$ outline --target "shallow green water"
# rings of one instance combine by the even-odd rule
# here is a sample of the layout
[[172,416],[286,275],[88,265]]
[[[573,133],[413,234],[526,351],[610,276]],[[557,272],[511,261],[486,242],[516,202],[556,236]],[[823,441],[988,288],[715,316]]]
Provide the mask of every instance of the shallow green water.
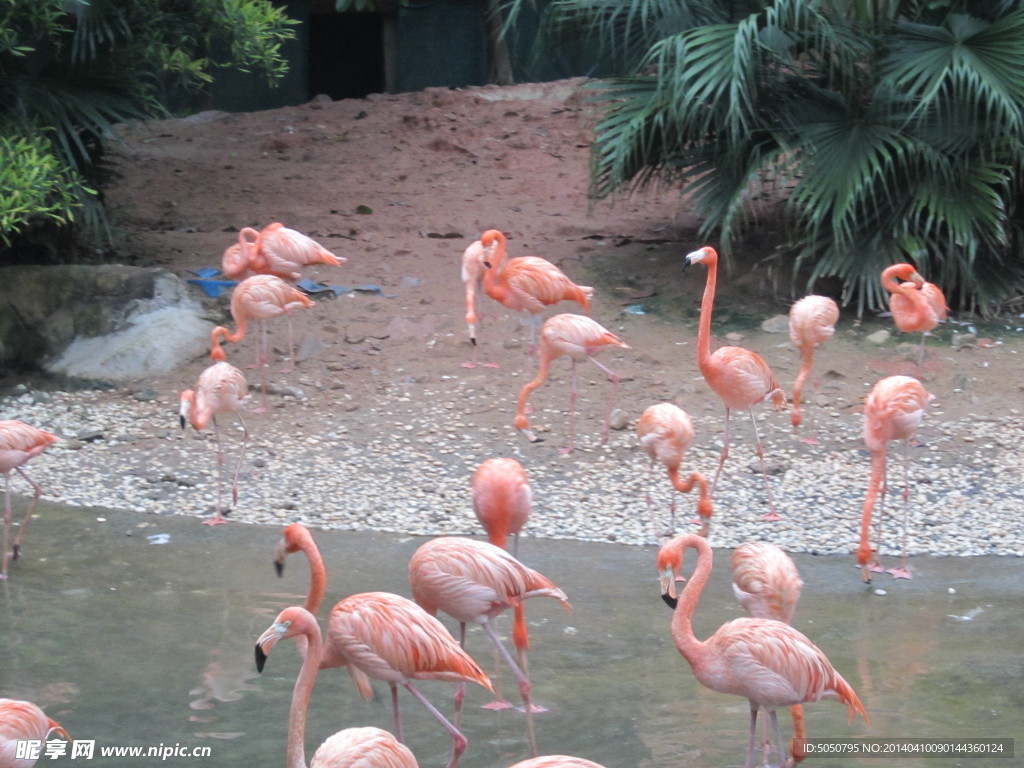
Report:
[[[40,765],[282,766],[290,693],[300,660],[290,643],[278,646],[261,676],[253,664],[253,643],[283,606],[302,602],[309,574],[302,556],[291,557],[283,580],[276,576],[270,560],[280,529],[232,524],[211,529],[190,518],[144,517],[122,513],[45,506],[26,536],[24,556],[0,591],[0,696],[35,699],[77,739],[96,741],[96,747],[125,745],[210,746],[208,758],[47,760]],[[847,724],[844,707],[827,701],[805,707],[811,737],[1014,737],[1024,751],[1024,658],[1020,639],[1024,628],[1024,560],[1010,558],[913,560],[917,577],[909,583],[878,577],[884,597],[863,589],[851,557],[795,557],[806,584],[794,624],[817,643],[860,694],[872,721]],[[551,709],[535,721],[540,752],[577,754],[612,768],[743,765],[748,717],[746,701],[699,687],[669,637],[670,612],[660,600],[653,549],[523,539],[520,558],[557,582],[570,595],[575,611],[567,616],[555,601],[535,599],[528,606],[532,638],[530,664],[537,700]],[[389,535],[314,532],[329,568],[328,605],[355,591],[388,590],[407,595],[406,562],[422,540]],[[390,700],[383,684],[374,703],[359,700],[344,670],[321,675],[313,695],[307,731],[307,756],[329,733],[352,724],[391,727]],[[471,743],[460,765],[466,768],[505,768],[527,757],[522,714],[478,709],[490,697],[480,688],[470,691],[464,729]],[[452,743],[427,713],[403,691],[407,743],[425,768],[446,764]],[[727,551],[716,551],[715,569],[694,621],[699,638],[740,613],[729,588]],[[929,767],[1021,764],[1017,761],[904,759],[889,764]],[[495,657],[481,631],[470,634],[469,649],[488,672],[495,671]],[[452,684],[425,682],[421,690],[450,715]],[[879,760],[816,758],[810,767],[880,765]],[[790,729],[788,714],[779,714],[785,736]],[[155,534],[169,534],[167,543],[150,543]]]

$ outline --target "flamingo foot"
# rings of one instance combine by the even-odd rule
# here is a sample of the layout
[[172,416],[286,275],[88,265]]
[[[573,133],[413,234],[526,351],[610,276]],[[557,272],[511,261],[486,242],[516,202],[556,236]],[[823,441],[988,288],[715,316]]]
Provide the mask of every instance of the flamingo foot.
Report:
[[809,436],[801,439],[800,442],[809,445],[821,445],[820,441],[814,436]]
[[497,363],[485,363],[481,365],[486,368],[497,369],[501,368],[499,367],[501,366]]
[[[564,455],[571,455],[574,451],[574,446],[567,446],[558,450],[559,454]],[[537,442],[541,441],[538,438]]]
[[467,361],[460,364],[461,368],[472,369],[477,368],[477,363],[471,361]]
[[770,522],[779,521],[783,519],[781,515],[776,512],[771,512],[761,516],[761,520]]
[[261,405],[256,408],[252,409],[251,413],[257,414],[267,413],[269,409],[264,405]]
[[19,560],[21,551],[21,545],[16,543],[12,546],[12,559],[15,561]]
[[869,569],[872,573],[882,573],[886,571],[881,564],[877,561],[870,564]]
[[204,525],[208,525],[210,526],[226,524],[227,520],[222,516],[218,516],[211,519],[205,520],[203,522]]
[[[549,711],[548,708],[542,706],[532,702],[529,706],[529,712],[535,714],[544,713]],[[517,711],[525,713],[527,710],[525,705],[516,708]]]
[[886,572],[896,579],[911,579],[913,578],[912,574],[908,568],[901,566],[888,569]]
[[481,705],[481,709],[486,709],[494,711],[498,711],[515,708],[512,704],[502,699],[497,699],[487,704]]
[[296,370],[295,366],[291,366],[289,367],[283,368],[278,371],[282,374],[285,374],[294,372]]

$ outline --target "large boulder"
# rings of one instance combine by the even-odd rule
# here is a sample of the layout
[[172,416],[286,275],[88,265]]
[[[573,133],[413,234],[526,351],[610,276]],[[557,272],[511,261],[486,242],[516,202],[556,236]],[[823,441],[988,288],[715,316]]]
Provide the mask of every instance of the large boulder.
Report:
[[212,323],[181,279],[166,270],[113,265],[6,266],[0,270],[0,350],[5,368],[34,369],[76,378],[107,381],[126,381],[170,372],[183,363],[208,352]]

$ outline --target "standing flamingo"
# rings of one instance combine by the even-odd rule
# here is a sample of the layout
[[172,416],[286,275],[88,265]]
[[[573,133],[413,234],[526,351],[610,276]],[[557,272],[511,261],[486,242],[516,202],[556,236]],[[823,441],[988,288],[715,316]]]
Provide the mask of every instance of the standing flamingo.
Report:
[[[294,686],[290,710],[286,759],[286,768],[306,768],[304,741],[307,709],[318,671],[316,661],[321,655],[323,642],[321,632],[314,616],[304,608],[293,606],[282,611],[271,626],[257,640],[255,649],[257,669],[261,672],[270,651],[279,640],[288,638],[303,639],[301,646],[310,652],[302,652],[303,663]],[[378,768],[417,768],[417,761],[411,752],[390,734],[378,728],[345,728],[323,742],[314,754],[310,768],[359,768],[368,764]]]
[[623,341],[589,317],[571,314],[561,314],[548,319],[543,325],[540,336],[539,367],[537,376],[522,387],[518,399],[517,412],[514,422],[515,427],[524,433],[531,442],[540,442],[539,438],[531,431],[526,412],[527,401],[531,393],[545,382],[548,376],[551,362],[561,356],[569,356],[572,361],[572,375],[570,397],[569,442],[563,453],[570,453],[574,450],[575,414],[578,384],[576,366],[577,360],[588,359],[606,373],[612,383],[607,410],[602,430],[602,443],[607,441],[611,413],[619,382],[618,375],[595,359],[594,355],[603,347],[610,346],[629,348]]
[[34,494],[14,542],[12,556],[15,561],[20,557],[21,545],[25,532],[42,492],[41,486],[29,477],[22,467],[27,462],[40,454],[59,439],[56,435],[16,420],[2,420],[0,424],[0,470],[5,478],[5,497],[3,541],[3,551],[0,560],[0,581],[7,579],[7,570],[9,531],[12,519],[12,505],[10,481],[10,472],[15,469],[32,487]]
[[[329,613],[326,641],[320,653],[320,668],[350,665],[359,669],[371,678],[386,681],[391,688],[396,737],[403,741],[397,686],[402,685],[440,722],[453,738],[453,756],[447,768],[454,768],[467,745],[466,737],[440,713],[413,684],[412,680],[441,680],[451,682],[476,682],[491,691],[491,681],[437,619],[407,598],[384,592],[358,593],[338,602]],[[257,651],[257,666],[263,667]]]
[[[777,708],[826,699],[846,703],[850,720],[858,713],[867,721],[867,713],[853,689],[834,668],[824,653],[799,631],[780,621],[757,618],[738,618],[724,624],[705,641],[698,640],[693,632],[692,618],[713,566],[712,550],[706,539],[695,534],[682,534],[661,546],[657,559],[663,597],[674,610],[671,630],[677,649],[690,665],[696,679],[707,688],[744,697],[749,701],[750,715],[746,768],[753,768],[757,714],[760,709],[767,710],[779,753],[783,750],[776,714]],[[677,601],[675,577],[682,568],[684,551],[691,547],[697,550],[698,563]]]
[[472,478],[472,501],[475,515],[486,531],[491,544],[507,550],[507,538],[514,535],[513,556],[517,555],[519,535],[528,518],[531,508],[532,495],[526,471],[518,461],[512,458],[500,457],[487,459],[479,465]]
[[890,309],[897,328],[904,333],[920,332],[922,336],[919,349],[918,366],[923,362],[926,335],[947,317],[948,311],[944,295],[939,287],[926,281],[911,264],[901,263],[886,268],[881,275],[881,282],[884,289],[890,293]]
[[[857,557],[865,584],[871,582],[871,571],[879,572],[883,569],[874,558],[869,539],[869,531],[875,502],[881,489],[883,504],[887,483],[887,442],[893,440],[904,440],[904,471],[907,475],[907,451],[909,442],[923,418],[925,408],[933,398],[917,379],[907,376],[890,376],[878,381],[869,394],[865,404],[864,442],[871,455],[871,472],[868,489],[862,510],[860,541]],[[905,479],[903,494],[904,511],[901,566],[887,570],[895,578],[912,578],[906,564],[906,543],[908,531],[908,516],[909,486]]]
[[[531,700],[531,684],[527,675],[507,651],[492,627],[491,621],[508,608],[519,605],[529,598],[539,596],[557,599],[570,611],[571,606],[564,592],[548,578],[524,565],[503,549],[488,543],[461,537],[442,537],[428,541],[417,549],[409,562],[409,578],[414,600],[432,616],[442,609],[460,623],[460,644],[465,648],[466,624],[472,622],[481,626],[517,678],[527,717],[528,737],[532,756],[537,756],[532,714],[543,709],[535,708]],[[456,700],[456,711],[461,710],[463,689],[461,685]],[[526,648],[517,646],[521,661],[525,664]],[[525,618],[518,612],[515,620],[524,622],[521,631],[525,636]]]
[[[236,331],[231,333],[223,326],[215,327],[211,333],[211,357],[219,362],[227,359],[221,344],[221,339],[234,343],[240,342],[246,335],[249,321],[253,320],[259,325],[260,339],[257,345],[257,358],[253,367],[261,369],[261,390],[265,399],[266,387],[264,367],[268,358],[268,349],[266,321],[285,314],[288,324],[290,365],[280,372],[287,373],[294,370],[295,354],[291,314],[294,309],[312,307],[315,303],[300,291],[284,282],[281,278],[270,275],[256,275],[241,282],[233,289],[231,301],[231,314],[236,323]],[[260,406],[257,412],[266,411],[265,406]]]
[[249,226],[240,230],[237,244],[231,246],[225,251],[222,261],[222,273],[231,280],[251,272],[276,276],[286,280],[296,281],[302,278],[302,270],[313,264],[342,265],[348,260],[343,257],[338,257],[311,238],[278,222],[273,222],[258,232]]
[[[302,524],[297,522],[289,525],[285,528],[281,539],[275,547],[274,560],[275,569],[279,577],[283,577],[287,555],[301,551],[306,555],[310,570],[310,584],[304,608],[312,614],[317,613],[326,590],[327,579],[326,570],[322,556],[309,530]],[[366,674],[351,665],[346,666],[362,697],[367,700],[371,700],[375,697],[372,685]],[[320,658],[319,669],[342,665],[331,662],[338,661],[328,656]],[[296,642],[303,659],[306,653],[306,639],[301,635],[296,637]]]
[[[802,395],[803,387],[811,371],[815,347],[832,338],[839,315],[839,307],[833,299],[823,296],[811,295],[803,298],[792,305],[789,315],[789,334],[792,345],[800,351],[801,367],[793,385],[791,423],[795,430],[802,424]],[[819,443],[813,436],[809,436],[802,441],[809,444]]]
[[604,768],[601,765],[585,759],[571,756],[561,755],[546,755],[532,758],[524,761],[519,762],[509,768]]
[[195,390],[184,390],[180,397],[180,422],[183,430],[189,422],[197,431],[201,431],[212,421],[217,449],[217,502],[215,518],[203,522],[208,525],[226,524],[222,501],[222,478],[224,459],[216,418],[218,414],[236,413],[243,431],[240,453],[232,484],[232,504],[238,504],[238,481],[248,438],[248,431],[241,414],[241,408],[248,395],[248,386],[241,371],[223,360],[208,367],[199,375]]
[[703,262],[707,267],[707,277],[701,305],[698,335],[698,366],[707,383],[723,402],[725,407],[725,417],[723,445],[717,470],[711,485],[711,495],[713,496],[722,467],[729,454],[729,430],[730,414],[733,409],[745,410],[749,413],[755,436],[758,456],[770,511],[762,519],[772,521],[781,519],[774,506],[764,460],[764,453],[751,407],[770,397],[777,411],[785,407],[786,399],[770,368],[758,354],[744,348],[728,346],[722,347],[710,354],[710,328],[717,281],[718,254],[712,247],[704,247],[687,255],[685,266]]
[[46,716],[42,709],[32,702],[5,698],[0,698],[0,765],[4,768],[30,768],[37,763],[37,757],[18,757],[18,742],[30,740],[38,742],[46,742],[54,733],[66,741],[71,741],[71,737],[58,723]]
[[[461,276],[465,289],[466,314],[465,318],[473,351],[472,360],[462,363],[462,367],[474,369],[477,365],[478,352],[477,327],[478,322],[477,305],[477,297],[481,290],[484,277],[486,271],[485,260],[487,252],[481,241],[477,240],[470,244],[465,250],[462,257]],[[495,368],[499,367],[497,363],[483,363],[484,367]]]
[[[679,473],[684,454],[691,448],[694,438],[694,431],[690,417],[682,408],[667,402],[649,406],[643,413],[636,426],[639,441],[651,460],[650,467],[652,471],[656,461],[664,465],[674,489],[683,493],[689,493],[696,484],[699,489],[700,496],[697,506],[702,536],[707,536],[713,510],[706,479],[700,472],[693,472],[684,480]],[[668,536],[675,535],[676,517],[676,498],[673,493],[670,509],[670,526]],[[652,505],[649,482],[646,500],[649,510]]]
[[[733,591],[737,599],[751,617],[778,620],[790,625],[803,584],[796,566],[790,557],[776,545],[765,542],[748,542],[736,548],[730,559]],[[807,757],[802,745],[806,735],[802,703],[791,706],[794,732],[791,748],[794,763],[798,763]]]
[[528,311],[531,315],[531,333],[529,353],[533,354],[539,315],[549,306],[564,300],[577,302],[585,311],[590,312],[590,301],[594,292],[593,288],[576,284],[551,262],[536,256],[519,257],[506,262],[506,238],[502,232],[492,229],[483,233],[480,241],[485,249],[495,249],[495,258],[484,262],[486,269],[483,280],[484,289],[488,296],[514,311]]

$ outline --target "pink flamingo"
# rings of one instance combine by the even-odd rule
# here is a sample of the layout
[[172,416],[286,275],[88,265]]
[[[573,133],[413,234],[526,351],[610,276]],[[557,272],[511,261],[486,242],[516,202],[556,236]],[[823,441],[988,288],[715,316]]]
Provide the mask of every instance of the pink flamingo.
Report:
[[[266,384],[264,367],[268,358],[268,347],[266,321],[282,315],[286,316],[288,323],[290,365],[282,369],[282,374],[294,371],[295,351],[291,314],[295,309],[312,307],[315,303],[300,291],[284,282],[281,278],[270,275],[256,275],[243,281],[233,289],[231,301],[231,314],[236,323],[236,331],[232,333],[224,326],[215,327],[211,332],[211,357],[217,361],[226,361],[226,355],[221,345],[221,339],[235,344],[245,337],[250,319],[260,327],[260,339],[257,345],[256,363],[250,367],[261,369],[261,391],[265,402]],[[267,408],[262,405],[253,412],[263,412]]]
[[519,762],[509,768],[604,768],[601,765],[585,759],[571,756],[561,755],[546,755]]
[[[478,320],[477,307],[477,296],[481,289],[484,275],[487,270],[485,263],[487,250],[479,239],[470,244],[465,250],[462,257],[461,276],[465,289],[466,314],[465,318],[473,351],[472,360],[462,363],[462,367],[474,369],[477,365],[478,352],[477,329]],[[483,367],[496,368],[500,366],[496,363],[484,363]]]
[[[417,549],[409,562],[409,578],[414,600],[434,617],[439,609],[455,618],[460,623],[460,644],[465,648],[466,623],[476,623],[482,627],[517,679],[527,718],[527,728],[531,754],[536,755],[536,744],[531,713],[544,709],[534,706],[531,700],[531,683],[524,669],[515,661],[501,642],[490,622],[508,608],[522,604],[526,599],[538,596],[549,597],[559,600],[568,611],[572,608],[564,592],[548,578],[524,565],[503,549],[488,543],[461,537],[443,537],[430,540]],[[461,710],[463,690],[461,685],[456,698],[456,711]],[[521,662],[525,665],[526,647],[517,646]],[[522,633],[525,634],[525,619],[517,612],[516,619],[523,622]]]
[[12,470],[17,471],[32,487],[35,494],[23,519],[13,545],[12,557],[15,561],[20,558],[21,542],[42,492],[41,486],[29,477],[22,467],[28,461],[44,452],[48,446],[56,442],[59,438],[51,433],[17,420],[2,420],[0,424],[0,470],[5,478],[5,497],[3,543],[3,552],[0,565],[0,581],[7,579],[7,571],[9,531],[12,520],[12,502],[10,482],[10,474]]
[[[792,305],[789,315],[789,333],[791,344],[800,351],[801,367],[793,385],[791,423],[795,430],[802,424],[802,395],[803,387],[811,371],[815,347],[832,338],[839,315],[839,307],[833,299],[823,296],[811,295],[803,298]],[[817,438],[809,436],[802,441],[809,444],[818,444]]]
[[536,256],[519,257],[506,262],[506,238],[502,232],[492,229],[483,233],[480,241],[485,249],[495,249],[496,258],[483,262],[486,268],[483,280],[484,289],[488,296],[514,311],[528,311],[531,315],[531,333],[529,353],[533,354],[539,316],[547,307],[564,300],[577,302],[585,311],[590,312],[590,301],[594,292],[593,288],[576,284],[551,262]]
[[685,266],[700,263],[707,265],[707,279],[702,299],[698,335],[698,366],[707,383],[723,402],[725,407],[725,419],[722,451],[710,492],[713,496],[722,467],[729,454],[729,432],[730,412],[735,409],[749,412],[754,431],[759,459],[770,512],[762,518],[769,521],[782,519],[775,509],[765,465],[763,449],[752,410],[753,406],[770,397],[777,411],[786,405],[785,394],[779,386],[770,368],[758,354],[744,348],[728,346],[718,348],[713,355],[710,351],[710,328],[717,281],[718,255],[712,247],[704,247],[687,255]]
[[[321,650],[319,668],[351,665],[359,669],[371,678],[386,681],[391,688],[396,738],[403,741],[397,686],[402,685],[435,717],[453,737],[453,756],[447,768],[454,768],[467,745],[466,737],[441,714],[413,684],[412,680],[441,680],[451,682],[476,682],[491,691],[491,681],[437,619],[409,599],[387,592],[368,592],[350,596],[338,602],[329,613],[326,639]],[[262,670],[269,647],[257,645],[257,667]],[[311,647],[307,659],[314,656]]]
[[593,357],[601,348],[609,346],[629,348],[623,341],[589,317],[571,314],[561,314],[548,319],[543,325],[540,336],[539,367],[537,376],[523,386],[519,394],[514,426],[526,435],[531,442],[541,442],[531,430],[526,413],[527,402],[531,393],[546,381],[552,361],[562,356],[570,356],[572,363],[572,377],[570,395],[569,442],[563,453],[570,453],[574,450],[575,412],[578,385],[576,367],[577,360],[588,359],[606,373],[612,383],[607,410],[602,430],[602,443],[607,442],[611,413],[619,382],[618,375]]
[[923,362],[926,335],[948,316],[948,310],[944,295],[939,287],[925,281],[912,265],[900,262],[883,270],[881,277],[882,286],[890,295],[890,309],[897,328],[904,333],[922,332],[918,360],[918,366]]
[[71,741],[69,734],[54,720],[46,716],[42,709],[32,702],[5,698],[0,698],[0,765],[4,768],[30,768],[38,762],[36,757],[18,757],[18,742],[29,740],[45,742],[54,734],[66,741]]
[[[790,625],[803,584],[795,564],[785,552],[775,545],[765,542],[748,542],[736,548],[730,558],[733,591],[737,599],[751,617],[778,620]],[[802,744],[806,736],[805,722],[802,703],[790,707],[795,737],[790,744],[794,763],[799,763],[807,756]]]
[[180,422],[183,430],[189,422],[197,431],[202,431],[209,423],[213,423],[217,454],[217,504],[215,518],[203,521],[207,525],[217,525],[226,523],[222,500],[222,478],[224,459],[216,418],[218,414],[236,414],[243,429],[241,449],[232,484],[232,505],[238,504],[238,481],[248,439],[248,432],[240,411],[248,395],[248,385],[241,371],[226,362],[217,362],[205,369],[199,376],[195,390],[184,390],[180,396]]
[[532,496],[527,473],[520,463],[513,458],[500,457],[487,459],[479,465],[472,478],[472,501],[475,515],[486,531],[491,544],[507,550],[507,538],[514,535],[513,555],[517,554],[519,534],[526,523],[531,510]]
[[[689,493],[695,485],[699,488],[699,499],[697,507],[702,536],[707,536],[713,509],[708,490],[708,484],[704,475],[694,471],[684,480],[679,472],[683,457],[692,445],[695,433],[689,415],[676,405],[667,402],[649,406],[643,413],[636,426],[639,442],[651,460],[650,467],[652,471],[655,462],[660,462],[665,467],[674,489],[683,493]],[[674,536],[676,523],[676,499],[673,493],[670,509],[671,524],[667,536]],[[646,500],[649,510],[652,505],[649,482]]]
[[[706,539],[695,534],[682,534],[661,546],[657,559],[663,597],[674,610],[671,630],[676,647],[689,664],[697,681],[711,690],[742,696],[749,701],[750,715],[746,768],[753,768],[757,714],[762,708],[768,712],[779,753],[783,750],[776,714],[778,708],[822,700],[836,700],[846,704],[850,720],[858,713],[867,721],[867,713],[853,689],[834,668],[824,653],[799,631],[780,621],[756,618],[738,618],[724,624],[705,641],[698,640],[693,632],[692,618],[713,566],[712,550]],[[698,563],[677,601],[675,578],[682,568],[684,552],[687,548],[697,549]]]
[[[890,376],[878,381],[865,402],[864,442],[871,455],[871,474],[862,512],[860,539],[857,557],[865,584],[871,582],[871,571],[879,572],[883,569],[874,557],[869,540],[869,531],[875,502],[881,492],[883,503],[887,484],[887,442],[893,440],[904,440],[904,471],[907,475],[907,447],[923,418],[925,408],[933,398],[917,379],[907,376]],[[887,570],[895,578],[912,578],[906,563],[906,545],[908,526],[909,485],[905,479],[903,494],[903,506],[904,510],[901,566]]]
[[222,272],[230,279],[237,279],[249,272],[272,275],[291,281],[301,280],[303,269],[314,264],[324,264],[338,267],[348,260],[337,256],[309,237],[278,222],[273,222],[259,232],[248,226],[239,231],[238,242],[225,251],[222,261]]
[[[282,611],[271,626],[258,638],[255,649],[257,668],[261,672],[270,651],[278,641],[289,638],[302,639],[302,648],[308,648],[309,652],[302,652],[303,663],[294,685],[289,717],[286,768],[306,768],[304,743],[306,714],[318,671],[316,661],[321,655],[323,644],[321,632],[313,615],[303,607],[293,606]],[[418,764],[411,751],[387,732],[377,728],[366,727],[345,729],[336,733],[323,742],[314,754],[310,768],[358,768],[369,764],[379,768],[417,768]]]

